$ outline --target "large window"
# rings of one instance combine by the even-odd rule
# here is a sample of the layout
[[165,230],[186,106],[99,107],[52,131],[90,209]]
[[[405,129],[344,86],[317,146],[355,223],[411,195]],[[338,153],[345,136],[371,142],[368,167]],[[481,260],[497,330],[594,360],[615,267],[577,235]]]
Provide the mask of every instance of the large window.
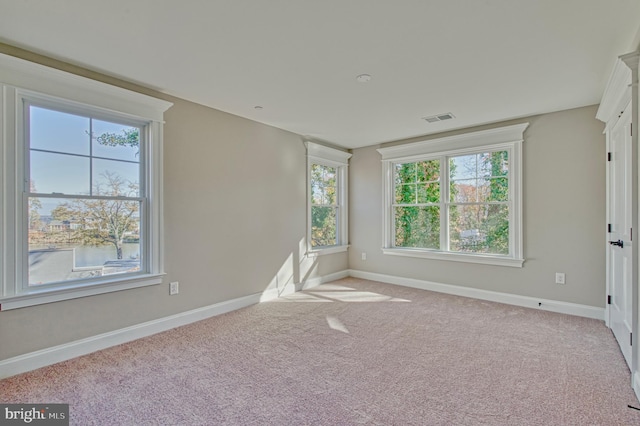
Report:
[[1,85],[6,95],[1,108],[8,113],[3,116],[2,127],[7,129],[2,140],[6,157],[0,158],[6,172],[2,181],[3,201],[2,253],[6,267],[0,276],[0,308],[7,309],[160,283],[163,270],[161,252],[161,191],[162,116],[169,103],[9,57],[0,54],[0,67],[5,71]]
[[29,183],[27,197],[28,235],[28,286],[39,286],[115,274],[131,274],[146,270],[147,251],[145,243],[146,217],[140,215],[147,202],[145,181],[140,177],[145,175],[141,156],[146,150],[144,135],[145,123],[132,124],[106,121],[87,115],[74,114],[34,104],[25,99],[25,119],[27,131],[24,140],[28,153],[26,157],[25,178]]
[[347,226],[348,217],[347,210],[347,174],[348,160],[351,154],[307,141],[308,159],[308,183],[309,193],[308,244],[310,252],[321,254],[347,250],[348,231]]
[[379,149],[383,157],[383,165],[386,178],[384,207],[385,225],[384,253],[390,254],[511,266],[522,266],[521,179],[521,151],[522,135],[527,124],[410,144]]

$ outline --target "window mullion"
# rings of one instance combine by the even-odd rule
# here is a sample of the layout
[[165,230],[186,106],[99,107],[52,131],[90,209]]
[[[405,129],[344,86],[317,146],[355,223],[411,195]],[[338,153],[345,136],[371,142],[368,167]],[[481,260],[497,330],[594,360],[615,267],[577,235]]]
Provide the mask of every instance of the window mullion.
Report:
[[441,173],[440,174],[440,186],[441,184],[440,193],[441,197],[440,202],[440,250],[445,251],[449,251],[449,209],[450,195],[449,172],[449,158],[445,156],[440,158],[441,165],[440,166]]
[[93,196],[93,145],[92,141],[93,135],[93,118],[89,118],[89,175],[89,194]]
[[21,116],[15,121],[20,124],[19,128],[20,134],[15,142],[16,153],[21,157],[17,158],[16,164],[20,167],[16,172],[16,179],[18,186],[15,199],[17,204],[15,211],[15,245],[16,279],[15,288],[17,294],[21,293],[28,288],[28,270],[29,266],[28,257],[28,194],[31,190],[30,173],[30,146],[29,142],[30,138],[30,102],[16,97],[16,101],[22,100]]

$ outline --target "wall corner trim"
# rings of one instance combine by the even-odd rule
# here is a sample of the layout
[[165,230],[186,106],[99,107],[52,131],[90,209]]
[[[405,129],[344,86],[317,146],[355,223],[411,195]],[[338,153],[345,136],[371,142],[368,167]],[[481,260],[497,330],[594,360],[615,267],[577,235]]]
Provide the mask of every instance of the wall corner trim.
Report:
[[356,270],[350,270],[349,275],[353,277],[397,285],[478,299],[535,309],[590,318],[604,321],[604,317],[605,309],[591,306],[559,301],[531,297],[460,286],[382,274]]

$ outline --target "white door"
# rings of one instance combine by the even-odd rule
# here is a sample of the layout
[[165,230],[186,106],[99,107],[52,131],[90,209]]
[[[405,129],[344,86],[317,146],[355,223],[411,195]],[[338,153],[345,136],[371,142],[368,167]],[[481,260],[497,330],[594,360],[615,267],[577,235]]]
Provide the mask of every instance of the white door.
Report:
[[631,203],[632,199],[631,172],[631,111],[628,107],[611,131],[609,141],[610,158],[609,165],[609,183],[608,194],[610,227],[608,248],[609,252],[609,324],[619,344],[627,364],[631,367],[632,297],[632,214]]

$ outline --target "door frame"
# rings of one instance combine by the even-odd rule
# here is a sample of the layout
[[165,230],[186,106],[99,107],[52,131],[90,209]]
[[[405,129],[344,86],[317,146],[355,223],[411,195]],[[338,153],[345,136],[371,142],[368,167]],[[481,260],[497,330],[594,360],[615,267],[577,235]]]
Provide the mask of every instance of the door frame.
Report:
[[[629,110],[631,117],[632,136],[631,141],[631,198],[632,230],[636,230],[637,235],[640,231],[638,224],[638,202],[640,198],[639,190],[640,186],[638,179],[638,131],[632,129],[638,129],[639,118],[638,99],[638,75],[640,64],[640,50],[619,57],[616,62],[597,113],[596,118],[606,123],[605,129],[607,153],[610,145],[609,134],[617,122],[621,113],[630,102]],[[639,353],[638,316],[639,279],[638,269],[640,252],[636,248],[636,244],[632,244],[632,275],[631,279],[632,329],[631,381],[631,385],[640,400],[640,373],[638,369],[640,351]],[[606,170],[606,182],[607,188],[605,237],[607,246],[609,240],[608,225],[610,221],[609,190],[610,186],[610,173],[608,164]],[[606,292],[605,297],[610,294],[610,257],[609,250],[607,250],[606,259]],[[609,327],[610,309],[605,298],[605,323]]]
[[[625,276],[624,271],[614,271],[615,264],[612,256],[618,249],[611,246],[610,241],[621,236],[614,237],[612,233],[619,224],[619,217],[612,217],[616,213],[613,202],[617,197],[612,190],[620,190],[617,187],[613,188],[616,170],[612,167],[621,166],[621,161],[629,160],[633,165],[633,153],[628,159],[626,155],[622,158],[617,157],[625,151],[616,150],[613,144],[616,131],[628,132],[631,121],[631,102],[620,108],[621,112],[607,123],[606,132],[607,163],[606,172],[606,213],[607,231],[605,240],[606,250],[606,292],[607,302],[605,310],[605,323],[613,332],[624,354],[626,347],[630,346],[630,352],[624,356],[631,370],[633,359],[633,345],[628,345],[629,337],[616,334],[615,325],[612,321],[613,311],[612,307],[615,303],[615,299],[620,296],[615,294],[612,279],[616,277]],[[633,172],[632,167],[625,167],[625,181],[632,185],[630,189],[631,199],[624,198],[632,207],[634,200]],[[633,267],[633,260],[637,251],[627,231],[627,237],[622,236],[626,250],[630,250],[631,267]],[[630,278],[631,284],[631,293],[627,296],[633,304],[634,295],[633,284],[633,271]],[[631,310],[632,318],[629,325],[632,329],[628,331],[633,334],[633,307]],[[625,231],[618,230],[618,232],[625,234]],[[624,142],[623,147],[628,146]],[[622,124],[623,128],[619,129]]]

